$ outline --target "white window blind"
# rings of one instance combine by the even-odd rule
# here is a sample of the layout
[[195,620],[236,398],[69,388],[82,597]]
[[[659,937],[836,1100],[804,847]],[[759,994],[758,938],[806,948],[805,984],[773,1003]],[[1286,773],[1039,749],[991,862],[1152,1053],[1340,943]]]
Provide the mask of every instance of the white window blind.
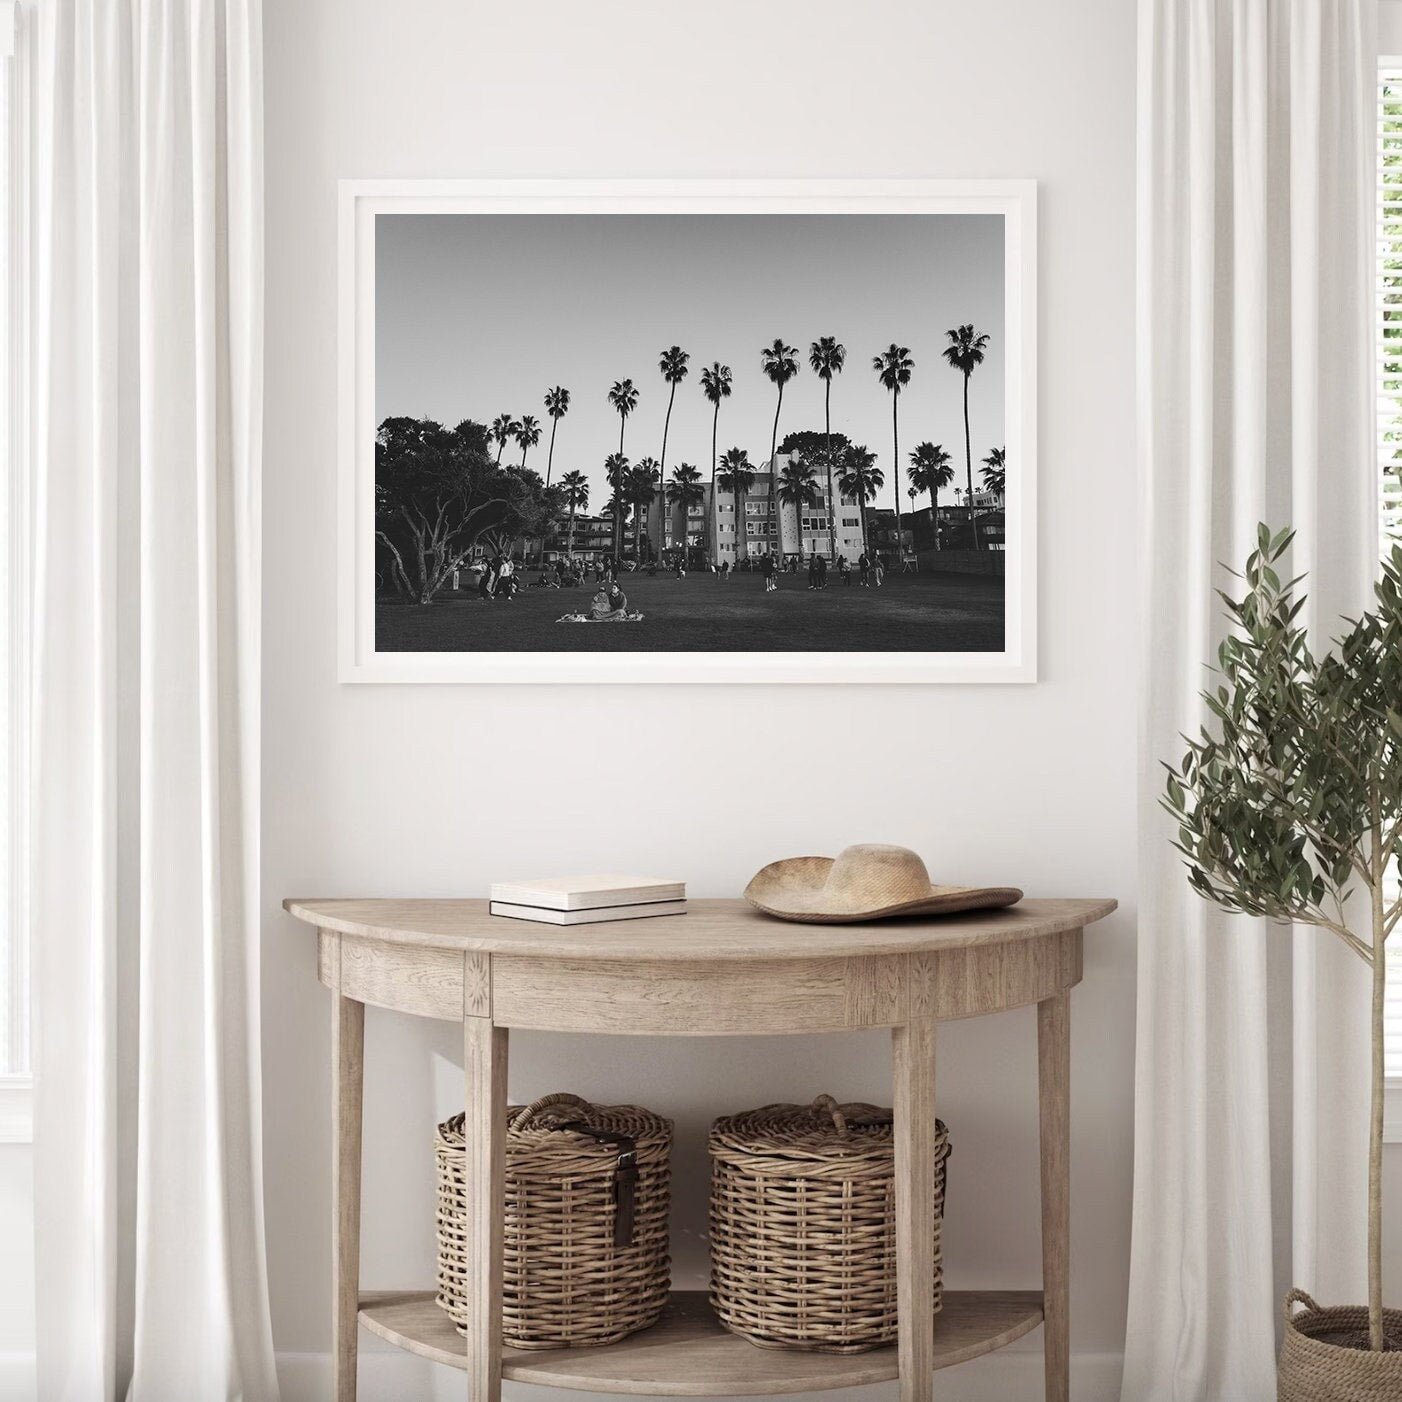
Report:
[[[1377,430],[1382,548],[1385,552],[1402,539],[1402,58],[1381,59],[1378,77],[1377,138],[1377,280],[1375,304],[1377,371]],[[1386,1028],[1388,1077],[1402,1081],[1402,937],[1401,933],[1389,941]],[[1398,872],[1394,865],[1392,886],[1395,894]]]

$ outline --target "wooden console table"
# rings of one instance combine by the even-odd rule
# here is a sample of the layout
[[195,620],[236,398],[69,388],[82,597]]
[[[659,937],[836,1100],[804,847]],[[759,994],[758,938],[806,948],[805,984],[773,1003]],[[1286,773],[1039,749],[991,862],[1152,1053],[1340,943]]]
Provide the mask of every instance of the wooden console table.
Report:
[[[826,926],[780,923],[735,900],[694,900],[686,916],[557,928],[491,917],[483,900],[288,900],[285,908],[318,930],[319,978],[337,994],[333,1023],[334,1177],[334,1394],[337,1402],[355,1402],[358,1324],[419,1355],[466,1371],[471,1402],[499,1402],[502,1379],[590,1391],[670,1396],[745,1396],[802,1392],[899,1379],[900,1402],[931,1402],[935,1370],[991,1352],[1043,1324],[1047,1402],[1068,1399],[1069,1131],[1069,990],[1081,979],[1083,927],[1115,909],[1112,900],[1027,900],[1008,910],[951,917]],[[722,1035],[830,1032],[880,1027],[892,1028],[899,1340],[897,1346],[851,1356],[760,1349],[720,1328],[700,1292],[676,1292],[663,1322],[614,1346],[515,1352],[500,1343],[508,1029],[656,1035]],[[365,1293],[359,1283],[364,1005],[463,1023],[465,1044],[468,1180],[473,1186],[469,1249],[480,1283],[466,1337],[457,1333],[431,1293]],[[1042,1292],[946,1292],[942,1313],[933,1314],[932,1220],[937,1022],[1037,1005],[1040,1105],[1043,1286]]]

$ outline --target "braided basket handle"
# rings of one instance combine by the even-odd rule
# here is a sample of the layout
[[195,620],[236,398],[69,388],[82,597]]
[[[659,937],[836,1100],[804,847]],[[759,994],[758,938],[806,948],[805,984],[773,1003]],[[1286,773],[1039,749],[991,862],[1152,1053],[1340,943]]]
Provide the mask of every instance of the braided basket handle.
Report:
[[588,1123],[592,1124],[597,1117],[595,1108],[591,1103],[576,1095],[560,1092],[545,1095],[532,1102],[519,1113],[512,1123],[512,1129],[516,1131],[524,1130],[537,1117],[543,1112],[557,1106],[568,1106]]
[[1286,1324],[1290,1324],[1294,1318],[1293,1309],[1296,1304],[1303,1304],[1309,1312],[1319,1312],[1321,1308],[1313,1298],[1306,1291],[1296,1288],[1292,1288],[1285,1297],[1283,1313]]
[[815,1117],[830,1116],[838,1135],[843,1138],[847,1137],[851,1129],[889,1126],[892,1122],[890,1112],[873,1105],[862,1102],[855,1102],[840,1106],[831,1095],[819,1094],[810,1105],[809,1110]]
[[827,1094],[820,1094],[811,1102],[810,1111],[815,1117],[830,1116],[837,1134],[845,1138],[848,1133],[848,1123],[843,1111],[834,1098]]

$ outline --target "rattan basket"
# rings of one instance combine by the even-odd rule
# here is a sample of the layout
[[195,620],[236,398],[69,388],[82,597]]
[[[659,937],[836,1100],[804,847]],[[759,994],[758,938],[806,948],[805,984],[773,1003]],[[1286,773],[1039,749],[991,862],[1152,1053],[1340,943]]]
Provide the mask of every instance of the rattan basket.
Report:
[[[725,1328],[762,1346],[848,1354],[891,1344],[897,1331],[895,1256],[894,1163],[891,1110],[863,1104],[840,1105],[824,1094],[809,1106],[776,1104],[715,1121],[710,1136],[712,1179],[710,1217],[713,1309]],[[934,1219],[935,1310],[942,1302],[941,1235],[948,1141],[945,1125],[937,1121]]]
[[[1278,1402],[1393,1402],[1402,1397],[1402,1310],[1383,1310],[1386,1351],[1373,1352],[1368,1349],[1369,1330],[1368,1311],[1365,1307],[1320,1307],[1304,1290],[1291,1290],[1284,1301],[1285,1329],[1278,1374]],[[1296,1303],[1304,1305],[1305,1313],[1294,1313]]]
[[[668,1224],[672,1123],[636,1106],[597,1106],[570,1094],[554,1094],[508,1112],[502,1338],[518,1350],[613,1343],[656,1322],[669,1299]],[[463,1177],[464,1117],[459,1115],[438,1126],[436,1145],[438,1181],[438,1302],[461,1332],[466,1325],[466,1302],[478,1285],[469,1272],[466,1247],[466,1191]]]

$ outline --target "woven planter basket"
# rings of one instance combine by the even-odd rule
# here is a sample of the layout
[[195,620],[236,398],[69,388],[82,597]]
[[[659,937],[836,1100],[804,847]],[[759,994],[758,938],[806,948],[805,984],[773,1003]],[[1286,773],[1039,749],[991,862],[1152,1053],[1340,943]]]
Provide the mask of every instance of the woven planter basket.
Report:
[[[1368,1309],[1361,1307],[1322,1308],[1302,1290],[1292,1290],[1286,1298],[1284,1340],[1279,1362],[1278,1402],[1398,1402],[1402,1397],[1402,1310],[1384,1310],[1384,1325],[1387,1347],[1383,1352],[1368,1351]],[[1305,1305],[1305,1312],[1296,1316],[1293,1308],[1296,1303]]]
[[[864,1352],[893,1342],[897,1329],[895,1255],[894,1164],[891,1111],[863,1104],[840,1105],[822,1095],[810,1106],[772,1105],[715,1121],[708,1140],[713,1169],[710,1214],[713,1309],[724,1327],[760,1346],[846,1354]],[[941,1304],[941,1233],[948,1140],[946,1127],[937,1121],[934,1231],[935,1309]]]
[[[502,1335],[505,1344],[520,1350],[613,1343],[656,1322],[669,1298],[668,1224],[672,1123],[636,1106],[595,1106],[573,1095],[556,1094],[508,1111]],[[466,1303],[478,1284],[469,1271],[466,1246],[466,1191],[463,1177],[464,1117],[459,1115],[438,1126],[436,1145],[438,1184],[438,1302],[461,1332],[466,1325]]]

